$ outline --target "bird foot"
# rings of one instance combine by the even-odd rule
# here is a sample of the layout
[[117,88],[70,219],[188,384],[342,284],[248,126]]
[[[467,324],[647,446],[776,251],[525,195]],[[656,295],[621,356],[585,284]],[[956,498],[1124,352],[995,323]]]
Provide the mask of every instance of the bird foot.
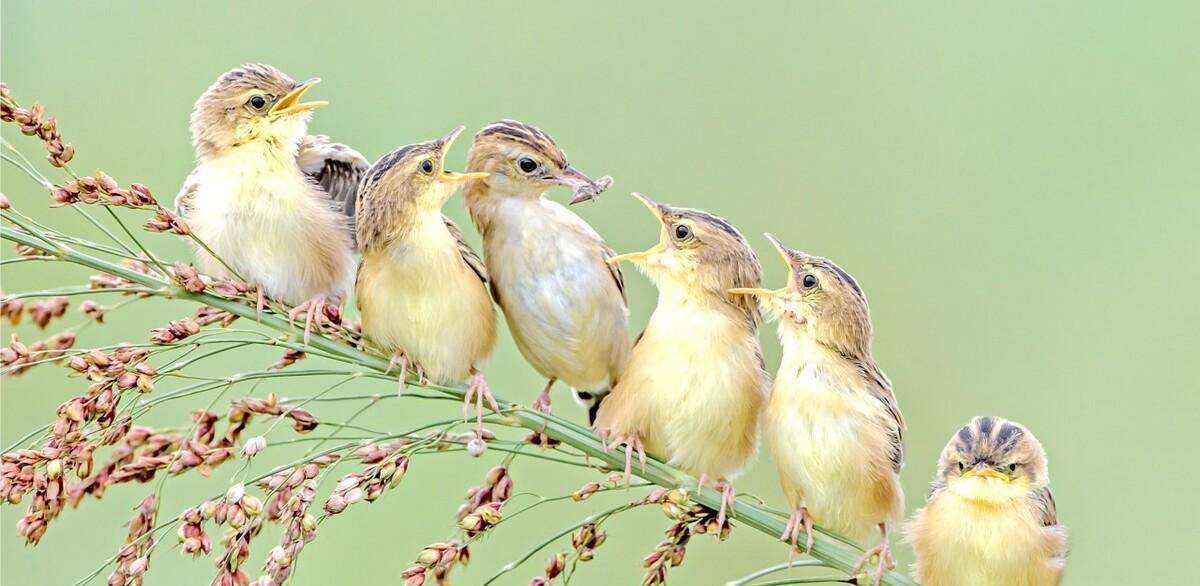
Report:
[[873,586],[879,586],[881,582],[882,576],[885,570],[890,570],[895,568],[895,560],[890,550],[890,546],[886,528],[883,528],[883,536],[881,542],[877,545],[868,550],[859,558],[850,574],[855,577],[860,574],[864,568],[873,558],[877,558],[874,575],[871,577]]
[[402,396],[407,384],[407,374],[409,363],[408,356],[402,352],[397,351],[392,354],[390,359],[388,368],[385,374],[390,374],[397,365],[399,365],[398,382],[397,396]]
[[546,390],[540,393],[533,403],[533,408],[540,412],[548,414],[552,413],[551,400],[548,390]]
[[289,312],[289,321],[294,323],[301,314],[305,315],[305,323],[303,335],[303,343],[308,345],[314,321],[318,321],[324,317],[325,296],[319,295],[298,305]]
[[490,391],[483,372],[475,371],[468,381],[468,388],[464,398],[463,411],[464,422],[469,420],[469,410],[473,398],[475,403],[476,413],[477,432],[482,436],[483,428],[483,411],[485,398],[493,412],[499,412],[500,408]]
[[257,289],[256,311],[257,317],[257,321],[261,323],[264,309],[266,305],[266,297],[263,289],[260,285]]
[[719,527],[724,527],[728,514],[734,513],[735,503],[735,492],[731,483],[724,480],[719,480],[713,487],[721,492],[721,502],[718,514],[717,521]]
[[[643,472],[645,471],[646,459],[646,455],[643,442],[637,435],[632,433],[630,434],[614,436],[613,441],[605,446],[606,452],[623,444],[625,445],[625,465],[623,475],[624,482],[628,485],[630,481],[632,470],[633,455],[636,451]],[[607,438],[608,434],[604,432],[603,437]]]
[[795,556],[798,551],[798,539],[802,529],[806,535],[806,546],[805,553],[811,555],[814,538],[812,520],[806,507],[801,507],[792,513],[786,526],[780,537],[780,540],[791,544],[789,556],[789,566],[794,562]]

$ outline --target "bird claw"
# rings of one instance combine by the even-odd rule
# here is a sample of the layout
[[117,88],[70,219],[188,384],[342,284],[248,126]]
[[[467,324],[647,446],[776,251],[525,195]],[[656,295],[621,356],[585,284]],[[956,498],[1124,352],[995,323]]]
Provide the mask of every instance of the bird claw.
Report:
[[548,414],[552,413],[551,400],[548,391],[544,391],[533,401],[533,408],[540,412]]
[[397,351],[392,354],[389,363],[388,368],[385,374],[390,374],[399,363],[398,386],[397,396],[402,395],[407,385],[407,374],[409,363],[408,356],[402,352]]
[[257,290],[256,311],[257,321],[261,323],[266,301],[265,294],[261,285]]
[[855,576],[859,575],[872,558],[878,557],[878,559],[872,579],[873,586],[879,586],[885,569],[890,570],[895,568],[895,560],[890,550],[890,546],[886,528],[883,528],[883,536],[881,542],[864,553],[856,563],[850,575]]
[[289,312],[288,316],[290,322],[294,323],[301,314],[305,314],[305,324],[303,334],[303,343],[308,345],[314,321],[323,318],[325,301],[324,296],[317,296],[298,305]]
[[735,493],[732,484],[724,480],[720,480],[713,487],[721,491],[721,504],[718,513],[717,522],[719,527],[724,527],[728,514],[734,513],[735,503]]
[[476,371],[471,376],[468,382],[468,388],[464,398],[463,411],[464,422],[469,420],[469,410],[473,398],[475,402],[476,412],[477,431],[482,437],[483,425],[483,405],[485,398],[493,412],[499,412],[500,408],[490,391],[483,373]]
[[813,526],[811,518],[806,507],[801,507],[792,513],[782,534],[780,540],[790,544],[789,563],[789,567],[794,561],[795,556],[798,551],[798,539],[802,528],[806,535],[806,546],[805,553],[811,555],[814,540],[813,531]]
[[624,482],[628,485],[631,479],[632,471],[633,454],[636,452],[641,465],[642,472],[645,473],[646,459],[646,455],[643,443],[636,434],[628,434],[626,435],[615,436],[612,442],[605,445],[605,451],[609,451],[623,444],[625,445],[625,465],[623,475]]

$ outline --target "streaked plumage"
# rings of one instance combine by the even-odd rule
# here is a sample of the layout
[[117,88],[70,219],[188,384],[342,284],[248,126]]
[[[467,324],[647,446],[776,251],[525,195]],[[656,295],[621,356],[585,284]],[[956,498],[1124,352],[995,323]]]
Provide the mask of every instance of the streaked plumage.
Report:
[[357,207],[357,231],[362,257],[356,288],[357,303],[361,313],[363,333],[374,345],[392,354],[402,364],[400,379],[404,379],[406,367],[411,366],[437,384],[454,384],[470,381],[469,401],[476,394],[481,419],[483,398],[491,398],[478,367],[491,356],[496,340],[496,313],[486,286],[488,277],[484,264],[465,241],[460,231],[440,210],[461,183],[484,175],[452,173],[444,168],[444,158],[461,126],[442,139],[402,147],[378,160],[369,170],[360,189]]
[[941,454],[928,503],[915,514],[906,531],[917,555],[916,576],[924,586],[1053,586],[1060,583],[1068,548],[1067,529],[1058,523],[1056,508],[1049,484],[1047,461],[1043,447],[1026,427],[998,417],[976,417],[952,437]]
[[629,354],[627,315],[623,278],[619,268],[606,262],[615,253],[589,225],[562,205],[545,198],[544,193],[554,185],[570,186],[578,197],[594,197],[611,183],[607,176],[596,183],[567,164],[566,156],[551,138],[536,127],[506,119],[489,125],[477,133],[468,157],[468,171],[490,172],[488,179],[472,182],[464,188],[464,202],[483,240],[483,249],[495,301],[500,305],[522,356],[550,382],[535,405],[548,411],[550,387],[556,379],[567,383],[594,418],[594,407],[620,375]]
[[311,111],[325,102],[299,103],[301,97],[318,79],[299,83],[269,65],[247,64],[224,74],[199,98],[192,114],[191,127],[198,163],[178,196],[176,206],[198,238],[207,244],[237,275],[198,246],[196,253],[203,270],[218,277],[242,277],[265,295],[291,305],[308,307],[310,319],[326,299],[339,302],[348,296],[354,272],[350,228],[344,205],[366,163],[353,149],[304,135]]
[[855,540],[865,540],[876,527],[883,531],[883,542],[871,551],[880,554],[878,574],[884,565],[892,566],[888,545],[888,527],[903,518],[904,502],[899,477],[904,457],[902,435],[905,425],[889,381],[873,359],[870,348],[872,328],[866,299],[856,280],[830,260],[786,248],[778,240],[768,235],[788,266],[788,284],[782,289],[771,291],[751,288],[740,292],[758,297],[765,309],[779,320],[778,334],[783,346],[783,356],[764,418],[764,434],[776,461],[783,491],[794,514],[783,537],[795,545],[802,528],[810,541],[812,522]]
[[631,451],[642,444],[647,452],[698,477],[716,480],[724,494],[720,518],[733,503],[733,491],[729,482],[748,466],[757,451],[760,412],[767,397],[767,380],[757,333],[759,313],[753,299],[730,296],[729,288],[757,286],[762,276],[757,258],[740,233],[722,218],[697,210],[670,207],[638,196],[662,223],[660,242],[646,252],[622,255],[610,260],[630,260],[655,283],[659,291],[658,303],[646,329],[633,348],[628,366],[609,396],[601,403],[595,425],[604,438],[626,444],[627,474]]

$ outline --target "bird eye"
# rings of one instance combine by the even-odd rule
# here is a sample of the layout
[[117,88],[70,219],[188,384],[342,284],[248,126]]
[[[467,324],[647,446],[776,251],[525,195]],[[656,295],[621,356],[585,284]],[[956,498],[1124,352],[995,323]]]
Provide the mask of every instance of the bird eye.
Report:
[[1017,463],[1013,463],[1008,466],[1008,470],[1011,472],[1015,472],[1017,468]]
[[266,105],[268,101],[264,96],[260,95],[255,95],[249,99],[248,103],[253,109],[259,110],[263,109]]
[[965,466],[963,462],[959,461],[957,465],[958,467],[959,472],[963,472],[965,470]]
[[431,159],[424,159],[419,165],[421,172],[427,175],[431,174],[434,170],[434,164]]
[[522,172],[527,173],[532,173],[538,169],[538,163],[530,157],[523,157],[518,161],[518,165]]
[[691,230],[688,226],[683,224],[675,225],[674,231],[674,235],[677,240],[685,240],[691,236]]
[[[814,287],[817,283],[817,279],[814,275],[810,274],[806,274],[802,279],[802,284],[805,289]],[[961,462],[960,465],[961,468]]]

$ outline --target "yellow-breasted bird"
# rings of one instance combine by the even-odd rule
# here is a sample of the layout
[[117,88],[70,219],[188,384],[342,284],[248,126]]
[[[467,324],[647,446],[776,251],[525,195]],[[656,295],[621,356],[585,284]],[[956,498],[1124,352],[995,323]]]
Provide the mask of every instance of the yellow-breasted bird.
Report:
[[357,236],[362,255],[356,286],[356,300],[361,313],[363,334],[377,346],[393,353],[393,363],[400,362],[400,381],[404,380],[409,367],[438,384],[470,383],[464,406],[464,417],[473,398],[476,402],[478,424],[481,429],[484,399],[497,409],[479,365],[491,356],[496,340],[496,313],[487,289],[488,274],[482,261],[471,248],[456,225],[440,211],[461,183],[486,177],[487,173],[457,173],[445,169],[445,156],[464,127],[460,126],[441,139],[405,146],[386,155],[372,165],[361,185],[357,206]]
[[661,223],[660,242],[647,251],[612,257],[609,262],[631,261],[654,282],[659,292],[658,303],[644,332],[635,344],[627,368],[607,398],[600,405],[595,427],[609,446],[626,445],[626,478],[630,471],[633,451],[647,452],[700,478],[701,486],[711,477],[722,494],[719,523],[734,504],[731,480],[750,463],[757,451],[759,419],[769,386],[757,334],[759,312],[753,299],[729,294],[730,289],[758,286],[762,273],[755,254],[741,234],[724,219],[699,210],[671,207],[634,193]]
[[757,297],[767,313],[777,318],[783,355],[764,417],[764,434],[776,462],[783,491],[793,512],[781,539],[792,542],[793,552],[801,529],[807,534],[807,547],[811,551],[813,522],[855,540],[864,540],[878,526],[883,540],[864,555],[854,573],[877,555],[876,583],[885,566],[894,567],[889,544],[889,527],[903,518],[904,499],[899,477],[904,459],[902,436],[905,425],[890,383],[871,355],[872,326],[866,297],[856,281],[833,261],[786,248],[777,238],[767,235],[788,266],[787,285],[780,290],[736,289],[730,292]]
[[191,118],[191,130],[198,163],[175,200],[178,213],[187,219],[195,235],[220,257],[220,261],[198,246],[197,257],[204,271],[219,277],[241,277],[258,288],[260,313],[266,296],[294,306],[291,318],[305,312],[305,338],[326,301],[339,303],[348,297],[354,271],[350,221],[359,180],[369,165],[360,153],[322,136],[305,136],[312,110],[328,103],[323,101],[301,102],[302,97],[319,79],[297,82],[268,64],[247,64],[223,74],[196,102]]
[[494,298],[501,307],[522,356],[549,381],[533,405],[542,411],[550,411],[550,390],[557,379],[567,383],[592,417],[600,398],[612,387],[625,364],[630,348],[623,277],[618,267],[604,262],[615,253],[587,223],[562,205],[543,196],[555,184],[572,188],[576,202],[593,198],[612,183],[607,176],[595,182],[572,167],[554,140],[538,128],[513,120],[503,120],[484,127],[476,135],[468,156],[468,171],[490,173],[487,179],[472,182],[464,188],[463,198],[475,226],[482,236],[484,257]]
[[999,417],[976,417],[949,440],[940,457],[930,496],[924,508],[918,511],[905,529],[917,555],[916,576],[924,586],[1052,586],[1060,583],[1068,548],[1067,530],[1058,523],[1055,502],[1050,489],[1046,454],[1041,444],[1026,427]]

